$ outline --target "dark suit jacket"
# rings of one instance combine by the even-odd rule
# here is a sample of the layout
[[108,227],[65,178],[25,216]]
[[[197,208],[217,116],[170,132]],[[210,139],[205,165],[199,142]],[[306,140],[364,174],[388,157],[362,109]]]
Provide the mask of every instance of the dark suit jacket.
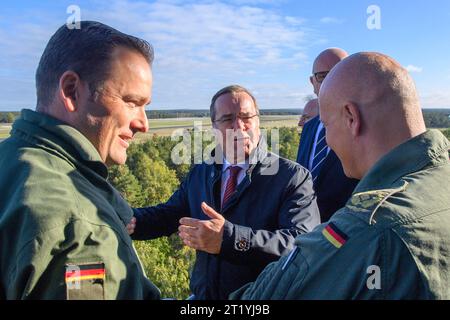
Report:
[[308,171],[296,163],[279,157],[267,151],[266,143],[261,141],[257,148],[258,162],[250,166],[243,181],[237,186],[237,190],[223,208],[221,208],[220,197],[222,165],[204,163],[195,165],[184,182],[166,203],[151,207],[134,209],[137,222],[133,238],[142,240],[171,235],[177,231],[180,218],[187,216],[202,220],[210,220],[200,209],[203,200],[226,218],[220,254],[211,254],[198,250],[190,283],[192,292],[198,300],[226,300],[229,294],[249,282],[254,282],[266,265],[291,252],[296,237],[300,234],[312,231],[320,222],[311,176]]
[[[351,195],[359,180],[347,178],[344,173],[341,163],[334,151],[330,150],[320,170],[318,177],[314,183],[314,187],[317,197],[317,203],[320,211],[322,223],[328,221],[335,212],[344,206]],[[297,158],[297,162],[307,169],[308,164],[313,145],[316,132],[320,122],[319,115],[306,123],[303,128],[301,135],[299,148]]]

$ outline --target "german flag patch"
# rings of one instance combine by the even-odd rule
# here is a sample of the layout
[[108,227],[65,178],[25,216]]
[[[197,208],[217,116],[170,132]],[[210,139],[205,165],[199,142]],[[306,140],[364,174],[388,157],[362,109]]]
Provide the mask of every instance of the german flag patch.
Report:
[[346,242],[348,240],[348,236],[338,228],[331,222],[323,229],[322,233],[326,239],[338,249],[342,247]]
[[80,281],[93,280],[97,279],[104,280],[105,278],[105,268],[103,263],[95,263],[97,264],[75,265],[66,265],[65,280],[66,283],[72,283]]
[[104,263],[99,262],[97,263],[75,264],[67,264],[65,267],[65,281],[67,292],[67,300],[103,299],[104,299],[104,284],[106,275]]

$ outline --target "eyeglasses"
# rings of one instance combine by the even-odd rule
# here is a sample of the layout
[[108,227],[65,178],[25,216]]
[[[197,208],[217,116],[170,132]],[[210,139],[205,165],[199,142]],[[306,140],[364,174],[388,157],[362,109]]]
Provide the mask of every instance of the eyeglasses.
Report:
[[323,71],[321,72],[317,72],[313,74],[314,77],[318,83],[322,83],[326,77],[328,75],[329,71]]
[[217,123],[228,126],[232,124],[236,119],[237,118],[243,121],[244,124],[248,124],[251,123],[252,119],[259,116],[259,114],[249,115],[241,115],[237,114],[239,115],[227,115],[222,117],[212,122]]

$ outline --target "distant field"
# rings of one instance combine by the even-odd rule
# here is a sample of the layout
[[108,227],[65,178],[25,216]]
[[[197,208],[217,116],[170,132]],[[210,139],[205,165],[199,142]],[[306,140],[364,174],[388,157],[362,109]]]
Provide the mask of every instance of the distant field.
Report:
[[283,116],[271,115],[273,116],[262,116],[261,119],[261,127],[267,128],[282,127],[297,127],[298,125],[299,115],[295,115]]
[[[196,117],[198,118],[180,118],[176,119],[172,118],[168,119],[149,119],[149,132],[145,134],[140,134],[135,138],[139,141],[142,141],[155,134],[162,136],[169,136],[177,129],[191,129],[196,125],[201,125],[203,129],[207,129],[211,127],[211,122],[209,117],[202,118]],[[268,129],[276,127],[293,127],[297,126],[299,116],[285,115],[278,116],[274,115],[269,116],[261,116],[261,126]]]
[[211,128],[211,123],[210,118],[198,118],[183,118],[155,119],[149,119],[149,132],[146,134],[140,134],[136,139],[146,139],[150,135],[156,134],[160,136],[170,136],[174,130],[179,129],[192,129],[194,126],[194,124],[198,126],[201,125],[204,129]]
[[[181,118],[173,119],[175,118],[167,119],[149,119],[150,130],[157,129],[173,128],[186,127],[193,127],[194,123],[200,123],[204,126],[210,126],[211,124],[210,118],[198,118]],[[270,116],[261,116],[261,126],[266,126],[268,125],[272,127],[276,125],[282,124],[288,126],[293,125],[291,126],[297,125],[298,116],[285,115],[283,116],[272,115]]]
[[[209,117],[202,118],[198,117],[196,118],[180,118],[158,119],[149,119],[149,125],[150,129],[147,134],[139,134],[136,138],[137,141],[142,141],[155,134],[162,136],[169,136],[177,129],[191,129],[196,125],[200,125],[205,129],[211,128],[211,122]],[[276,116],[275,114],[270,116],[261,116],[261,127],[267,128],[282,127],[290,127],[297,126],[298,116],[284,115]],[[4,139],[8,137],[11,126],[10,124],[0,124],[0,139]]]
[[[199,117],[195,118],[179,118],[157,119],[149,119],[149,125],[150,129],[148,133],[144,134],[139,134],[135,137],[137,142],[141,142],[146,140],[155,134],[159,136],[169,136],[177,129],[191,129],[194,127],[194,123],[203,127],[203,129],[207,129],[211,127],[211,122],[209,117],[204,117],[202,118]],[[268,129],[276,127],[296,127],[297,125],[299,116],[295,115],[271,115],[269,116],[261,116],[261,127]],[[4,124],[0,123],[0,140],[7,138],[11,129],[11,124]]]
[[11,124],[0,124],[0,141],[8,137],[9,137],[9,133],[11,129]]

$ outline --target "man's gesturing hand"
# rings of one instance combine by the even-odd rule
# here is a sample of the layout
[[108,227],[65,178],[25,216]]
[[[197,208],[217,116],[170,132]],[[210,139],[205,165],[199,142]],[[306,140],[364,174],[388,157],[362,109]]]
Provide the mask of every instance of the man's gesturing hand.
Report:
[[133,234],[136,226],[136,219],[137,218],[133,217],[130,222],[126,227],[128,234],[131,235]]
[[223,234],[223,228],[225,221],[224,217],[218,213],[204,202],[202,202],[201,207],[203,211],[212,220],[202,220],[186,217],[180,218],[179,234],[185,245],[186,245],[194,249],[204,251],[213,254],[217,254],[220,252]]

